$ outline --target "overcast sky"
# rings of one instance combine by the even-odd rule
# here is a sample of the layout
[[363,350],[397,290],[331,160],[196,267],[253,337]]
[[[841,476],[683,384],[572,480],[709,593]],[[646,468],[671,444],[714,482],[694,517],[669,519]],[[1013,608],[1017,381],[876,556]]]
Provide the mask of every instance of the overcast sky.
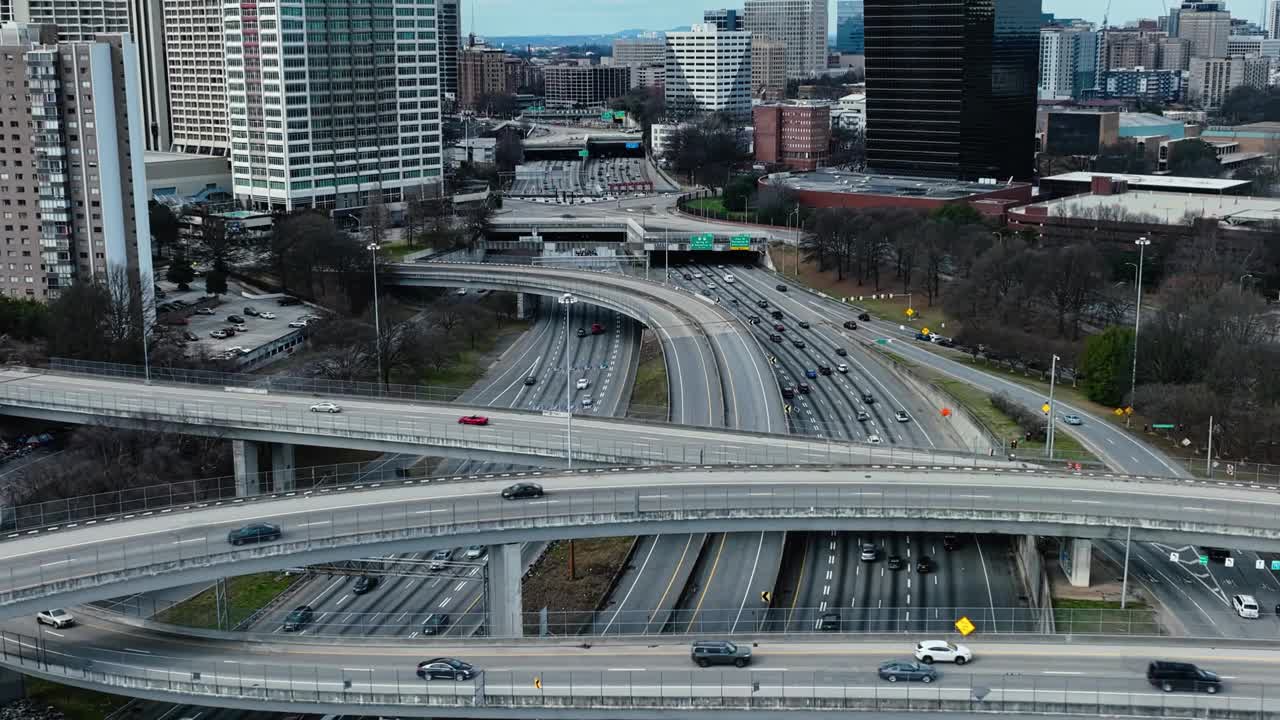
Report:
[[[464,9],[463,34],[472,31],[473,11],[475,32],[482,36],[546,34],[605,34],[635,28],[659,30],[700,22],[702,5],[684,0],[462,0]],[[1043,10],[1061,15],[1101,21],[1108,0],[1043,0]],[[1166,13],[1164,0],[1112,0],[1110,19],[1115,24],[1140,17],[1153,17]],[[1227,4],[1235,15],[1257,21],[1261,12],[1261,0],[1236,0]],[[707,5],[704,7],[741,7],[741,0]],[[831,0],[830,19],[833,32],[835,20],[835,0]]]

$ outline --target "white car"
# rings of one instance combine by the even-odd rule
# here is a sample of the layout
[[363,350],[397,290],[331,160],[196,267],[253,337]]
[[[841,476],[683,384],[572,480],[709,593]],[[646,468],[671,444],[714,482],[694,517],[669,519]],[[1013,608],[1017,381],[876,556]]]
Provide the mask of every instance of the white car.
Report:
[[735,277],[731,274],[726,274],[722,277],[725,283],[731,284],[735,282]]
[[579,378],[577,381],[576,386],[578,390],[586,389],[589,387],[590,383],[587,378]]
[[247,325],[243,324],[237,324],[233,326],[236,332],[240,333],[244,333],[248,331]]
[[465,558],[469,560],[474,560],[479,559],[485,555],[487,549],[482,545],[473,545],[468,547],[465,552]]
[[704,275],[700,272],[696,272],[692,274],[695,279],[701,279]]
[[871,444],[877,445],[882,443],[880,436],[876,434],[873,434],[868,437],[868,442]]
[[712,290],[717,289],[717,285],[713,282],[709,282],[706,287]]
[[41,611],[37,614],[36,619],[39,624],[49,625],[56,628],[62,628],[71,626],[75,624],[75,619],[70,613],[63,609],[53,609]]
[[339,413],[341,412],[341,407],[335,403],[326,401],[310,406],[310,412]]
[[303,328],[307,327],[308,323],[306,320],[296,320],[289,323],[288,326],[291,328]]
[[1232,599],[1232,603],[1235,610],[1240,617],[1250,619],[1255,619],[1259,617],[1259,607],[1255,599],[1252,595],[1247,595],[1235,594]]
[[926,640],[917,643],[914,653],[915,658],[929,664],[936,662],[953,662],[958,665],[965,664],[973,659],[972,651],[966,646],[953,644],[944,640]]
[[454,294],[458,296],[463,296],[467,295],[467,288],[458,288]]
[[905,410],[899,410],[895,412],[895,419],[899,422],[910,422],[910,417]]
[[838,372],[843,374],[847,374],[849,369],[847,364],[843,363],[839,363],[836,368]]
[[581,398],[581,403],[583,407],[591,407],[593,404],[593,398],[589,396],[585,396]]
[[259,314],[260,318],[264,319],[268,319],[268,320],[277,318],[275,314],[271,312],[263,312]]

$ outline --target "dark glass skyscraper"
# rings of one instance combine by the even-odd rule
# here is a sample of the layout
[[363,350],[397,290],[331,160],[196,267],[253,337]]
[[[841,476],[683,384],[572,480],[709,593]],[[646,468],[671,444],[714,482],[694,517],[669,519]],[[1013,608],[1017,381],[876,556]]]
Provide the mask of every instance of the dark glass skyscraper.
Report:
[[867,95],[867,164],[881,173],[966,179],[1025,179],[1033,175],[1041,0],[865,0],[865,44]]
[[837,15],[836,48],[837,52],[852,54],[862,54],[864,50],[864,0],[837,0]]

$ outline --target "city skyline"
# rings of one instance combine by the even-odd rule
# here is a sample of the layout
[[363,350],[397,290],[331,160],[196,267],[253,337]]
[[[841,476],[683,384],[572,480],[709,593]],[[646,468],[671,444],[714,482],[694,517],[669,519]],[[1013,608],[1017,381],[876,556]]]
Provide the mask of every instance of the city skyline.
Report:
[[[724,6],[742,7],[741,0],[735,3],[710,2],[694,8],[679,0],[604,0],[587,6],[567,0],[535,0],[529,3],[518,0],[474,0],[464,4],[462,26],[464,35],[474,29],[477,35],[493,37],[541,34],[569,35],[606,34],[634,29],[661,30],[688,26],[701,21],[701,10]],[[1061,16],[1078,17],[1099,23],[1107,9],[1107,0],[1084,0],[1077,2],[1062,0],[1043,0],[1043,10]],[[1167,12],[1161,7],[1132,0],[1117,0],[1110,5],[1109,21],[1117,25],[1140,18],[1153,18]],[[1236,3],[1227,3],[1233,15],[1261,22],[1263,9]],[[828,0],[828,34],[835,34],[837,17],[836,0]]]

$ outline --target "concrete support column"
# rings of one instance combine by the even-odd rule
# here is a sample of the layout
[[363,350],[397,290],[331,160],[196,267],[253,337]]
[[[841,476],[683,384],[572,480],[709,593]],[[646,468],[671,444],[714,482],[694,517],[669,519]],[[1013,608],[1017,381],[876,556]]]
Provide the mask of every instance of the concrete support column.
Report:
[[5,668],[0,668],[0,704],[6,704],[23,698],[25,694],[24,676],[17,671]]
[[1073,538],[1064,540],[1060,554],[1060,560],[1064,573],[1073,587],[1088,587],[1090,583],[1092,540]]
[[489,637],[510,638],[521,637],[523,633],[522,612],[522,578],[523,572],[520,543],[489,546],[488,554],[488,578],[487,599]]
[[259,472],[258,449],[257,442],[241,440],[233,440],[233,458],[237,497],[255,495],[260,492],[259,481]]
[[271,443],[271,451],[273,490],[277,492],[285,492],[294,490],[296,485],[295,470],[295,446],[291,444]]
[[526,319],[536,302],[535,298],[526,293],[518,292],[516,295],[516,318],[521,320]]

